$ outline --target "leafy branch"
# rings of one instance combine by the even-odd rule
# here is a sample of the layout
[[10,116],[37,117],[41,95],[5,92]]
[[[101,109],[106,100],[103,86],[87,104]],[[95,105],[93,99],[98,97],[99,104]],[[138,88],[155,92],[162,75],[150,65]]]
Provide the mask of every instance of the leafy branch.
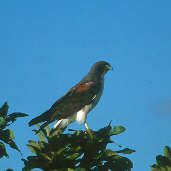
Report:
[[91,171],[100,170],[109,170],[125,171],[130,170],[133,166],[132,162],[128,158],[118,155],[121,153],[126,154],[130,154],[135,151],[131,149],[127,148],[118,151],[114,151],[107,148],[107,144],[115,143],[111,139],[112,136],[122,133],[126,129],[121,126],[116,126],[113,128],[109,125],[97,131],[91,131],[93,135],[93,140],[86,131],[68,130],[70,131],[68,134],[56,132],[56,135],[49,136],[50,132],[49,126],[37,134],[39,138],[39,141],[32,141],[30,140],[28,145],[27,145],[30,149],[34,156],[30,156],[26,159],[22,159],[25,164],[23,171],[32,169],[37,168],[48,171],[54,171],[58,170],[62,171],[66,170],[70,171],[77,170],[93,170]]
[[171,148],[167,146],[165,146],[164,149],[164,156],[162,155],[157,155],[156,158],[156,164],[152,165],[151,167],[152,171],[171,171]]
[[28,116],[27,114],[21,113],[16,113],[8,114],[8,111],[9,107],[7,102],[5,102],[0,109],[0,158],[2,158],[4,156],[8,158],[9,158],[9,156],[6,150],[5,144],[4,143],[8,144],[10,147],[16,150],[21,153],[20,149],[19,149],[14,140],[15,138],[13,131],[10,129],[8,129],[8,126],[12,124],[16,121],[17,118],[22,117]]

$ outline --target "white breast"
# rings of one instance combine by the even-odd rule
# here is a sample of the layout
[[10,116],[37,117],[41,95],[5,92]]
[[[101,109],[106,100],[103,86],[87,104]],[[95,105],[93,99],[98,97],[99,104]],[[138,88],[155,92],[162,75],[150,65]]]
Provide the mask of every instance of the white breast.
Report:
[[76,117],[77,122],[81,123],[80,124],[86,121],[87,115],[88,112],[92,109],[92,105],[90,104],[91,105],[86,105],[84,108],[77,112]]

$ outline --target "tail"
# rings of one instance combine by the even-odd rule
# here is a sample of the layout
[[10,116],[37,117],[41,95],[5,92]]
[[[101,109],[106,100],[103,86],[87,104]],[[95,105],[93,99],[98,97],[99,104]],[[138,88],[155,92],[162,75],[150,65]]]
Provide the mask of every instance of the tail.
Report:
[[49,117],[50,113],[49,110],[43,113],[39,116],[35,118],[34,118],[28,123],[30,127],[31,126],[37,124],[41,122],[44,122],[49,120],[51,118]]

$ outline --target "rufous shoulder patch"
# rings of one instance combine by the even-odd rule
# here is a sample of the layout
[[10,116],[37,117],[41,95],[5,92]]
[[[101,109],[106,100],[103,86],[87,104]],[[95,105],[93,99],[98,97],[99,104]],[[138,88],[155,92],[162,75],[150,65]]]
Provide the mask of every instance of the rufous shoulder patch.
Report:
[[89,83],[80,84],[74,87],[74,90],[78,92],[82,92],[88,90],[92,84],[92,82],[87,82]]

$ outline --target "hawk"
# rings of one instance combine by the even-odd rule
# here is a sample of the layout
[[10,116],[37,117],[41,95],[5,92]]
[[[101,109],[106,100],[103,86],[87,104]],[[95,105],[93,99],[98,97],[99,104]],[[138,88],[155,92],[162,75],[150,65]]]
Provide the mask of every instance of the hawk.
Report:
[[104,77],[108,70],[113,70],[112,66],[107,62],[103,61],[99,61],[94,64],[91,68],[87,75],[77,84],[73,87],[62,97],[53,104],[50,109],[46,111],[39,116],[33,119],[29,122],[29,126],[31,126],[37,124],[41,122],[44,122],[40,127],[39,131],[43,129],[45,127],[52,122],[56,120],[58,120],[56,124],[54,125],[53,129],[64,129],[71,123],[75,121],[79,123],[84,123],[87,130],[89,129],[86,121],[87,117],[87,114],[96,106],[100,99],[103,92],[104,86]]

